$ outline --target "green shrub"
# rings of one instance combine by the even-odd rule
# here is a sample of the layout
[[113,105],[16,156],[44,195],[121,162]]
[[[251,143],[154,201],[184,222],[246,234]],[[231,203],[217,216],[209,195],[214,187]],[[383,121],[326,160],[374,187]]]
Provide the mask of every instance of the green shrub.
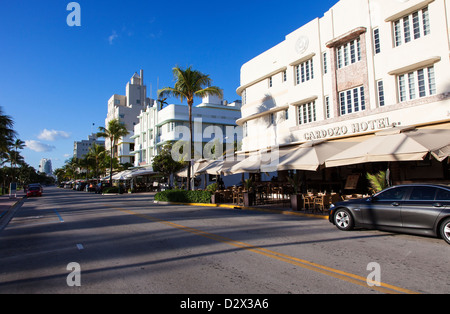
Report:
[[218,189],[218,183],[213,183],[211,184],[206,187],[206,191],[210,191],[208,192],[213,193],[217,191]]
[[107,194],[112,193],[119,193],[119,188],[117,187],[108,187],[104,189],[103,192],[103,193]]
[[196,191],[174,190],[167,190],[159,192],[155,195],[155,200],[158,201],[172,202],[185,203],[211,203],[211,193],[208,191]]

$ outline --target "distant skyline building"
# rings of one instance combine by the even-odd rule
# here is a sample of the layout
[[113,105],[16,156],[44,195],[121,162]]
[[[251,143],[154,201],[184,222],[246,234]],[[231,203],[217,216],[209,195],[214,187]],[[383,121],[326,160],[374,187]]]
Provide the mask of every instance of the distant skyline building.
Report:
[[[120,95],[114,94],[108,101],[108,109],[107,116],[105,120],[105,128],[107,128],[109,121],[116,119],[125,124],[129,134],[118,141],[118,145],[114,150],[114,156],[118,157],[120,163],[130,163],[134,164],[134,154],[130,153],[134,151],[134,140],[130,138],[133,137],[134,127],[139,121],[138,117],[142,111],[148,106],[152,106],[156,103],[154,100],[147,97],[147,92],[146,85],[143,84],[144,76],[143,70],[140,70],[140,76],[136,72],[132,77],[126,86],[126,95]],[[109,151],[111,147],[110,139],[105,139],[105,148]]]
[[105,146],[105,141],[101,139],[98,139],[96,133],[94,133],[88,136],[88,140],[76,141],[74,142],[74,146],[73,157],[76,158],[84,158],[89,151],[90,147],[94,144]]
[[40,172],[44,173],[48,175],[52,175],[52,164],[51,160],[46,158],[42,158],[40,161],[38,172]]

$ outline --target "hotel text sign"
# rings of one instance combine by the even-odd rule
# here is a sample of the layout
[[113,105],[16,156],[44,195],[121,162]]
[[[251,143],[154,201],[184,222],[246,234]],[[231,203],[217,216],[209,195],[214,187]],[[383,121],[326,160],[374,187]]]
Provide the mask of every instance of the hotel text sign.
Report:
[[304,135],[304,139],[309,141],[310,140],[322,139],[342,136],[354,134],[363,133],[367,131],[374,131],[384,129],[390,127],[389,118],[388,117],[366,121],[353,123],[346,125],[339,125],[327,128],[323,128],[315,131],[307,132]]

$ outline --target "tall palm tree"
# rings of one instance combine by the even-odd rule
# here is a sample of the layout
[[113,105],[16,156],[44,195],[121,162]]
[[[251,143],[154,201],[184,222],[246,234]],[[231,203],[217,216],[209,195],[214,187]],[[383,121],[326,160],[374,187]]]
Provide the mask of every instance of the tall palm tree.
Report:
[[105,148],[103,145],[99,145],[95,143],[90,147],[87,157],[93,161],[94,169],[95,175],[94,173],[95,178],[98,178],[98,172],[101,160],[104,159],[105,155]]
[[192,107],[195,97],[202,98],[208,95],[215,95],[223,98],[223,92],[218,86],[211,86],[212,81],[210,77],[196,70],[193,70],[191,66],[184,70],[178,66],[172,69],[175,81],[176,81],[174,87],[166,87],[158,91],[158,98],[163,100],[163,97],[172,97],[179,98],[182,103],[185,99],[188,105],[190,138],[188,158],[189,156],[189,164],[187,176],[187,189],[190,190],[191,172],[191,167],[193,147],[192,113]]
[[12,146],[15,150],[17,153],[19,149],[22,150],[25,146],[24,147],[25,142],[19,139],[16,139],[16,140],[13,144]]
[[[21,157],[18,151],[19,149],[22,150],[25,146],[24,147],[25,142],[19,139],[16,139],[13,143],[11,147],[11,149],[9,153],[11,162],[12,164],[12,168],[14,168],[15,168],[16,164],[23,161],[24,160],[22,156]],[[15,170],[13,170],[13,181],[15,177]],[[15,149],[15,151],[12,150]]]
[[110,150],[111,157],[110,168],[110,181],[111,181],[113,170],[113,162],[114,156],[113,152],[118,140],[123,137],[129,134],[129,133],[125,125],[118,120],[120,119],[114,119],[110,121],[109,120],[107,128],[103,127],[99,127],[99,131],[96,136],[100,137],[109,138],[111,147]]
[[2,109],[0,106],[0,157],[5,158],[8,152],[10,147],[13,143],[13,140],[16,135],[16,133],[13,129],[14,122],[10,116],[4,114]]
[[64,165],[63,168],[65,172],[67,177],[74,180],[76,179],[76,175],[78,167],[78,163],[77,160],[79,160],[75,157],[72,157],[67,160],[66,160]]

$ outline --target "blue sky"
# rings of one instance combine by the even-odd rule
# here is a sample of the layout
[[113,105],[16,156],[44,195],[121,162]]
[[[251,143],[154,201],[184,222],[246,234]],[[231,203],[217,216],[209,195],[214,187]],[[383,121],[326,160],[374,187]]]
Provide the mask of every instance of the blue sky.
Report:
[[240,98],[235,91],[240,84],[240,68],[244,63],[284,40],[285,36],[313,19],[322,16],[338,0],[304,1],[236,1],[166,1],[78,0],[81,10],[81,27],[69,27],[65,21],[70,12],[65,9],[70,0],[19,0],[2,2],[0,13],[0,105],[5,113],[13,117],[19,137],[29,145],[22,152],[26,162],[37,169],[41,158],[51,158],[54,170],[62,165],[73,153],[73,142],[85,139],[103,125],[107,111],[107,100],[114,94],[125,94],[125,86],[133,74],[143,68],[149,97],[156,97],[157,87],[173,86],[172,68],[177,65],[184,67],[191,65],[197,70],[210,75],[214,84],[224,89],[224,98],[230,102]]

